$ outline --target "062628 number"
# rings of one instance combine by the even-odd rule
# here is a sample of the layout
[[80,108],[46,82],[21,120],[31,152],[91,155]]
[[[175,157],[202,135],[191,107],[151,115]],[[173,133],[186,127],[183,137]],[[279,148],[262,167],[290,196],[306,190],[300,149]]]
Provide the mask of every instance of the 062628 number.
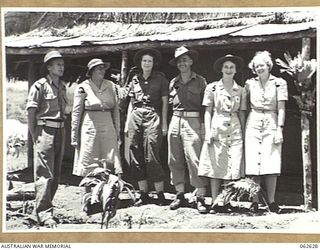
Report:
[[318,248],[318,244],[312,243],[304,243],[299,245],[301,249],[317,249]]

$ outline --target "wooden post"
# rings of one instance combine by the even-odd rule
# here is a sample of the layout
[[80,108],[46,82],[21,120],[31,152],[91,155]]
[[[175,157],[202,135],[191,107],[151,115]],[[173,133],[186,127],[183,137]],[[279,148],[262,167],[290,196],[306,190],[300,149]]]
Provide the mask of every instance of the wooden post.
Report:
[[[32,55],[29,59],[28,66],[28,92],[30,88],[35,81],[35,59]],[[33,145],[32,138],[28,130],[28,144],[27,142],[28,148],[28,167],[31,167],[33,170],[33,158],[34,160],[33,153]]]
[[[303,176],[304,198],[304,210],[312,210],[312,167],[311,160],[310,137],[310,123],[307,112],[301,111],[301,137],[302,149],[303,171]],[[310,60],[310,45],[311,41],[310,38],[302,38],[302,50],[303,60]],[[303,91],[301,94],[301,96],[306,98],[311,92]]]
[[128,52],[126,51],[122,51],[122,55],[121,72],[121,76],[120,83],[122,87],[125,83],[127,75],[128,61]]
[[[126,119],[127,108],[126,101],[126,96],[124,99],[123,95],[120,99],[120,138],[119,145],[121,162],[123,167],[125,169],[129,162],[128,157],[125,156],[127,151],[128,151],[128,145],[124,131]],[[122,86],[123,87],[126,83],[128,67],[128,52],[124,50],[125,51],[122,51],[121,74],[120,79],[120,86]]]

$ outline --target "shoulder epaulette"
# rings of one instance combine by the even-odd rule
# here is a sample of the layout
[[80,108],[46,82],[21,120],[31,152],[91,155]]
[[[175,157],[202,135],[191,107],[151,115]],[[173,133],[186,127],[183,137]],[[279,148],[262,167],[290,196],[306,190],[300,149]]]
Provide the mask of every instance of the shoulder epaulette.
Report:
[[38,90],[36,91],[40,91],[40,90],[42,87],[47,81],[47,79],[46,78],[42,78],[38,80],[34,83],[34,87]]

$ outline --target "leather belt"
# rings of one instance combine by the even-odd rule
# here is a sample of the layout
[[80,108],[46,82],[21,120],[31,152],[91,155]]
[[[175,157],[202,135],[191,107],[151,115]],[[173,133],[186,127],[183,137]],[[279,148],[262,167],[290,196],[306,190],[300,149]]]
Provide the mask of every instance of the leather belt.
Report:
[[144,108],[150,110],[154,110],[156,109],[152,106],[140,104],[136,104],[132,107],[137,108]]
[[37,123],[37,125],[41,126],[45,126],[53,128],[64,128],[64,123],[63,121],[59,121],[43,120],[38,120]]
[[259,113],[278,113],[274,110],[264,110],[256,109],[252,109],[252,111]]
[[190,118],[199,118],[200,116],[200,112],[192,111],[179,111],[175,110],[177,111],[173,111],[173,114],[174,116]]
[[103,112],[107,112],[112,110],[109,109],[85,109],[85,111],[90,111]]
[[237,112],[232,112],[224,111],[220,111],[214,110],[214,114],[215,114],[223,116],[231,116],[236,115],[239,113]]

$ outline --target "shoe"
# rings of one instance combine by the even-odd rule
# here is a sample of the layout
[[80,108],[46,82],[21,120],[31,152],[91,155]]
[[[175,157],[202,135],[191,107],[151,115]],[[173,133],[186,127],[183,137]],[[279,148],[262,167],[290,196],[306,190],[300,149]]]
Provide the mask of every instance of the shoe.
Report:
[[157,195],[158,196],[157,205],[162,206],[166,205],[166,199],[164,195],[164,192],[160,191],[162,192],[158,192]]
[[49,228],[53,229],[57,228],[57,222],[52,218],[50,218],[48,219],[43,222],[43,226]]
[[273,201],[270,205],[269,203],[269,210],[274,213],[281,213],[281,208],[278,206],[279,205],[274,202]]
[[254,213],[257,213],[259,209],[259,206],[257,202],[253,202],[250,207],[249,210]]
[[206,214],[208,212],[205,204],[205,198],[202,196],[198,196],[197,199],[197,209],[200,214]]
[[140,192],[140,198],[135,202],[134,206],[138,206],[145,205],[150,203],[150,199],[148,194],[144,192]]
[[184,196],[184,193],[179,192],[179,194],[178,192],[176,198],[170,205],[170,210],[175,210],[181,207],[188,207],[188,203]]
[[217,205],[212,205],[210,209],[209,210],[209,214],[214,214],[219,213],[219,206]]

